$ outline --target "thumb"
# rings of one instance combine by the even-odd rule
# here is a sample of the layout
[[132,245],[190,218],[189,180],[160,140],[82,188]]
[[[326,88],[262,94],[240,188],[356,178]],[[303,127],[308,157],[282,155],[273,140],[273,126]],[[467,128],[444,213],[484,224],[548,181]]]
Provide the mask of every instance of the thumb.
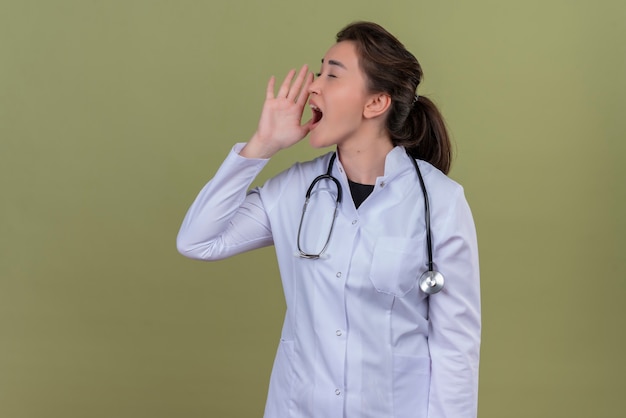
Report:
[[302,128],[306,133],[307,134],[310,132],[313,125],[313,118],[310,118],[308,121],[301,126]]

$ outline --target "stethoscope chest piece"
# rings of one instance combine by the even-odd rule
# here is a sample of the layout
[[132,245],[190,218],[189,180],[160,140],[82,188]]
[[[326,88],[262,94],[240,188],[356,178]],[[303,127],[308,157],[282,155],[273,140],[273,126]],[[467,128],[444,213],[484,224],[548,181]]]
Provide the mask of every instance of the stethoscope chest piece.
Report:
[[[310,259],[320,259],[327,248],[329,244],[333,230],[334,224],[342,198],[342,188],[339,180],[332,176],[332,169],[337,153],[334,153],[330,159],[328,165],[327,172],[315,178],[310,185],[305,196],[305,202],[303,208],[297,235],[297,241],[298,255],[303,258]],[[323,180],[330,180],[335,183],[337,190],[337,196],[335,204],[335,211],[328,236],[324,245],[320,252],[307,252],[302,249],[301,243],[302,227],[309,200],[316,184]],[[442,274],[433,269],[432,239],[431,234],[429,201],[427,190],[423,178],[416,160],[407,152],[407,154],[415,168],[420,185],[423,193],[425,210],[426,243],[428,259],[428,270],[419,277],[418,282],[421,291],[429,295],[437,293],[444,287],[444,278]]]
[[434,294],[439,292],[443,288],[444,284],[444,278],[442,274],[437,271],[433,270],[428,270],[421,275],[418,282],[420,288],[424,293],[429,294]]

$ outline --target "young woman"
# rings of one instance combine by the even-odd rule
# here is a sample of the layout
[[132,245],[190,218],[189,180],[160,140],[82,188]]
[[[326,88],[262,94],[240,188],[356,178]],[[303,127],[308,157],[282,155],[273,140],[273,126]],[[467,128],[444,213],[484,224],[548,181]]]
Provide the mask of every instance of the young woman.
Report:
[[[246,144],[236,144],[211,181],[202,190],[185,217],[177,239],[178,249],[184,256],[213,261],[264,246],[275,245],[287,306],[286,315],[270,382],[265,417],[369,418],[476,417],[477,407],[478,369],[481,321],[477,243],[472,217],[461,187],[447,176],[452,152],[443,121],[433,102],[415,93],[423,75],[419,63],[396,38],[374,23],[358,22],[344,28],[322,60],[321,71],[315,79],[305,66],[297,73],[291,70],[275,94],[274,77],[269,82],[257,131]],[[296,164],[265,183],[263,188],[247,189],[271,156],[308,136],[313,147],[336,146],[336,150],[311,161]],[[302,125],[301,119],[307,100],[313,117]]]

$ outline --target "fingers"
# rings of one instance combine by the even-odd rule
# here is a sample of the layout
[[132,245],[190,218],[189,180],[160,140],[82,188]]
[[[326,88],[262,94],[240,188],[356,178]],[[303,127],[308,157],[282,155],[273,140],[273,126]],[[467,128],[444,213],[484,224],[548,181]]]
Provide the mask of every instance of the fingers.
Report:
[[[294,69],[290,70],[283,81],[275,98],[286,98],[299,104],[304,104],[304,103],[308,97],[307,91],[309,86],[313,79],[312,74],[308,72],[308,65],[303,65],[296,76],[296,72]],[[274,98],[274,92],[275,78],[273,77],[269,81],[266,93],[266,98]],[[294,75],[296,78],[294,82]]]
[[309,96],[309,87],[312,83],[314,79],[313,73],[307,73],[305,79],[304,85],[302,87],[300,91],[300,94],[297,99],[296,102],[299,106],[304,107]]
[[266,99],[273,99],[274,97],[274,92],[275,78],[276,77],[272,76],[269,81],[266,90]]
[[293,70],[290,70],[282,83],[277,95],[276,98],[287,98],[289,93],[290,89],[291,82],[295,74],[295,70],[291,69]]
[[295,102],[297,98],[301,96],[302,85],[308,73],[308,65],[303,65],[299,72],[297,77],[291,88],[288,93],[287,98]]

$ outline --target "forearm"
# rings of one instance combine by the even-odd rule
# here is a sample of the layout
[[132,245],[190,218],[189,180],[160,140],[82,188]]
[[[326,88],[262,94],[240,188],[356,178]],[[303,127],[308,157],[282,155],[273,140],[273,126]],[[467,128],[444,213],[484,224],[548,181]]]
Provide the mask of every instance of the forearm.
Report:
[[209,260],[220,259],[244,251],[271,243],[271,233],[258,195],[247,197],[247,191],[252,181],[265,165],[267,160],[243,158],[238,153],[244,145],[239,144],[234,147],[213,178],[202,189],[189,209],[182,223],[177,239],[177,246],[180,253],[188,257]]

